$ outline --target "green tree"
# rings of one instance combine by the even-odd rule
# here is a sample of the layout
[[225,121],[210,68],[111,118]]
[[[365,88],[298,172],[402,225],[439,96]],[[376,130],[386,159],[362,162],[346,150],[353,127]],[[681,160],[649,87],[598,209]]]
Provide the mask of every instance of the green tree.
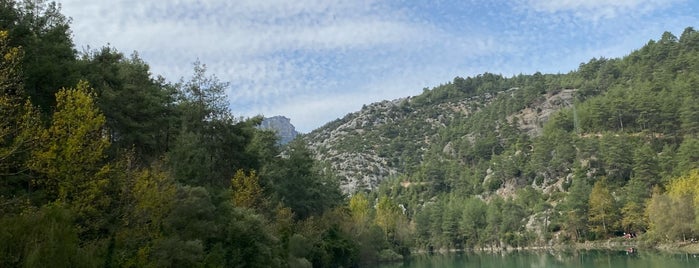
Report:
[[657,159],[659,164],[659,174],[661,177],[661,181],[665,183],[671,177],[677,166],[676,155],[677,154],[676,149],[677,147],[671,144],[665,144],[662,149],[662,150],[658,155]]
[[442,215],[441,237],[440,238],[444,247],[453,248],[458,248],[462,247],[462,243],[461,238],[459,227],[459,222],[462,218],[463,207],[461,205],[461,200],[457,200],[453,197],[449,197],[445,202],[443,206]]
[[503,220],[503,212],[502,208],[504,203],[504,201],[501,197],[497,196],[491,200],[487,207],[486,214],[486,224],[484,242],[488,245],[494,247],[500,247],[501,245],[499,237],[501,233],[501,229]]
[[430,242],[432,231],[429,224],[439,219],[432,215],[438,213],[437,209],[435,204],[426,204],[421,210],[417,211],[413,218],[415,229],[416,240],[419,245],[426,247],[435,246]]
[[280,155],[281,150],[276,132],[267,130],[256,130],[246,148],[247,155],[251,156],[252,159],[251,168],[258,170],[263,169],[265,164],[273,163],[276,157]]
[[486,227],[486,214],[487,206],[483,201],[477,198],[469,198],[465,200],[464,209],[459,227],[462,235],[465,246],[469,246],[472,247],[481,242],[481,234],[485,225]]
[[607,176],[608,183],[613,186],[623,186],[626,182],[630,178],[633,166],[633,153],[632,140],[629,136],[612,135],[611,133],[603,136],[600,142],[600,153],[605,164],[605,169]]
[[699,139],[695,138],[685,138],[680,145],[675,156],[675,162],[677,165],[674,170],[675,176],[687,173],[693,169],[699,168]]
[[170,236],[176,235],[184,241],[193,241],[198,240],[203,241],[213,237],[216,233],[215,218],[216,207],[213,203],[212,197],[208,190],[203,187],[181,186],[177,190],[173,207],[171,212],[164,221],[165,232]]
[[70,210],[58,204],[50,204],[37,209],[31,208],[18,215],[11,216],[7,215],[0,216],[0,223],[3,227],[0,233],[0,266],[7,267],[88,267],[103,266],[102,262],[96,252],[87,246],[82,245],[78,235],[78,231],[75,225],[75,217]]
[[342,199],[342,195],[337,184],[332,178],[318,171],[314,160],[310,152],[302,140],[295,140],[288,144],[287,150],[285,152],[286,156],[268,164],[265,168],[263,176],[266,181],[265,185],[271,190],[277,200],[293,210],[298,219],[304,219],[313,215],[321,215],[322,212],[337,205]]
[[591,187],[588,183],[586,178],[579,176],[574,177],[568,194],[563,204],[563,209],[565,213],[564,218],[565,225],[567,230],[575,235],[575,240],[580,240],[584,238],[587,229],[589,205],[588,204],[591,191]]
[[227,188],[236,170],[241,169],[251,169],[256,161],[247,148],[256,133],[255,127],[260,123],[260,117],[240,122],[233,118],[228,109],[227,98],[225,94],[226,83],[222,83],[214,76],[207,76],[205,66],[197,62],[194,67],[194,75],[189,82],[182,82],[177,85],[179,97],[176,108],[179,116],[179,133],[167,155],[174,177],[179,181],[190,185],[220,187]]
[[502,208],[504,213],[502,213],[502,220],[500,232],[500,237],[503,242],[510,246],[524,246],[526,242],[524,238],[524,221],[528,216],[520,205],[509,199],[504,202]]
[[643,205],[635,202],[627,202],[621,209],[623,217],[621,221],[622,226],[626,232],[633,233],[640,231],[645,231],[648,224],[644,214],[645,213]]
[[30,176],[25,162],[30,158],[30,152],[35,149],[38,142],[36,133],[41,132],[41,124],[38,113],[26,98],[23,88],[20,66],[22,51],[19,47],[11,47],[8,43],[8,31],[0,31],[0,80],[0,196],[17,196],[31,189]]
[[683,48],[689,51],[696,51],[699,47],[699,32],[698,32],[692,27],[688,27],[683,30],[683,32],[680,37],[679,41]]
[[699,133],[699,102],[696,101],[697,97],[693,96],[689,96],[689,97],[685,99],[680,109],[680,117],[682,130],[684,134],[696,138]]
[[659,165],[656,152],[651,148],[650,144],[646,143],[638,147],[634,152],[633,159],[634,160],[632,181],[634,179],[642,182],[645,187],[645,192],[649,193],[653,186],[661,182],[658,173]]
[[84,55],[80,61],[82,75],[96,88],[97,104],[104,113],[107,120],[106,124],[110,131],[110,135],[114,150],[135,150],[137,155],[147,161],[155,159],[167,151],[175,132],[174,90],[172,86],[166,85],[162,77],[152,78],[150,72],[150,67],[135,53],[128,58],[114,49],[106,47]]
[[632,178],[623,189],[625,196],[625,202],[621,210],[622,215],[621,224],[625,231],[630,232],[644,231],[647,229],[648,223],[644,208],[647,200],[650,196],[650,191],[644,182],[636,178]]
[[225,262],[220,266],[231,267],[283,267],[283,263],[279,255],[279,246],[278,241],[265,222],[265,219],[249,210],[241,208],[233,208],[226,216],[227,221],[224,227],[223,249],[226,253]]
[[602,179],[595,183],[590,193],[589,202],[589,219],[592,231],[598,234],[599,236],[604,237],[608,236],[610,232],[615,230],[618,219],[618,214],[616,211],[616,204],[614,198],[607,187],[606,180]]
[[5,16],[0,21],[0,29],[8,29],[10,33],[10,41],[13,46],[21,46],[26,53],[22,60],[22,70],[24,86],[33,103],[48,115],[55,103],[54,95],[61,88],[73,85],[78,81],[75,70],[76,52],[71,37],[71,31],[69,25],[70,20],[60,13],[60,7],[57,3],[44,0],[25,0],[21,1],[2,1],[2,7],[6,12],[1,13]]

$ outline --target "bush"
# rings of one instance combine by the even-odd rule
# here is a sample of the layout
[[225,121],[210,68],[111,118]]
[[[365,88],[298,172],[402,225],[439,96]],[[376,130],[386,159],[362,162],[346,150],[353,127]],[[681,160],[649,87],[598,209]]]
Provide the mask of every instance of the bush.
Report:
[[403,256],[390,249],[385,249],[379,252],[379,262],[394,262],[401,261],[403,260]]

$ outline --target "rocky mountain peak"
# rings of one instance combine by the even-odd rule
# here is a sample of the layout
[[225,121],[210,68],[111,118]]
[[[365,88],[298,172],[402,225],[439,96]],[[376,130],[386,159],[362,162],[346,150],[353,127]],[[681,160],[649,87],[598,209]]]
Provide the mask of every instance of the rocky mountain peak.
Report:
[[287,144],[299,135],[295,128],[293,124],[290,123],[291,119],[284,116],[265,117],[260,126],[261,130],[262,129],[272,130],[276,132],[280,140],[280,144]]

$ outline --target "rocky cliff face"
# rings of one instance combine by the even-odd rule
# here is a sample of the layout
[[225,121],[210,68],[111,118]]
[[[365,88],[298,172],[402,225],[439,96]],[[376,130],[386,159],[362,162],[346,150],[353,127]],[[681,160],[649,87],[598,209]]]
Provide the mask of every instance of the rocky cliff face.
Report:
[[508,116],[508,121],[513,122],[516,118],[516,121],[520,130],[525,131],[530,137],[536,137],[541,135],[543,123],[547,121],[553,113],[566,106],[572,105],[574,97],[575,91],[574,89],[564,89],[557,92],[545,94],[544,98],[530,106],[519,111],[518,113]]
[[[445,141],[444,133],[455,132],[451,127],[480,112],[497,100],[518,98],[519,88],[512,88],[495,93],[486,93],[465,98],[447,100],[433,103],[411,97],[365,105],[361,110],[329,123],[303,137],[318,160],[325,163],[339,176],[341,188],[346,194],[364,190],[372,190],[388,177],[408,173],[425,160],[425,155],[433,144]],[[531,136],[538,136],[541,132],[541,128],[553,112],[570,105],[572,98],[572,90],[564,90],[556,93],[543,94],[529,106],[509,115],[503,124],[511,124],[523,132]],[[472,142],[479,137],[473,133],[459,133],[460,138],[466,137]],[[444,154],[454,150],[451,142],[447,141],[443,148]]]
[[285,144],[291,141],[296,138],[299,134],[291,123],[289,118],[282,116],[272,116],[274,117],[264,118],[264,119],[259,128],[265,129],[272,130],[276,132],[280,140],[280,144]]

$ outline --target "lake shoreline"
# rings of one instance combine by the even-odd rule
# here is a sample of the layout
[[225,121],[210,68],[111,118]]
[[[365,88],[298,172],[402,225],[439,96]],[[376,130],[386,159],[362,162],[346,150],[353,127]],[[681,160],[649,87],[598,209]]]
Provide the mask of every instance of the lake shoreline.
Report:
[[[654,247],[636,249],[635,247],[624,248],[616,241],[596,241],[592,243],[585,243],[551,246],[521,248],[517,249],[513,248],[506,250],[450,250],[434,251],[432,255],[425,251],[420,251],[427,254],[417,253],[401,262],[377,264],[379,268],[400,268],[443,267],[447,268],[466,267],[500,267],[507,268],[530,267],[576,267],[585,268],[606,267],[625,268],[648,267],[681,268],[699,267],[699,254],[688,253],[684,252],[659,250]],[[673,243],[666,244],[668,249],[682,248],[683,251],[694,250],[692,245]],[[633,243],[623,243],[624,247]]]
[[699,243],[681,242],[652,244],[642,240],[634,239],[611,238],[611,239],[599,241],[588,241],[580,243],[568,244],[562,244],[542,246],[510,247],[487,247],[459,249],[438,249],[430,251],[425,249],[411,250],[411,255],[414,254],[420,255],[425,254],[446,254],[464,252],[475,252],[479,253],[490,252],[494,253],[520,251],[554,251],[577,250],[614,250],[625,251],[631,249],[649,249],[671,253],[682,253],[699,254]]

